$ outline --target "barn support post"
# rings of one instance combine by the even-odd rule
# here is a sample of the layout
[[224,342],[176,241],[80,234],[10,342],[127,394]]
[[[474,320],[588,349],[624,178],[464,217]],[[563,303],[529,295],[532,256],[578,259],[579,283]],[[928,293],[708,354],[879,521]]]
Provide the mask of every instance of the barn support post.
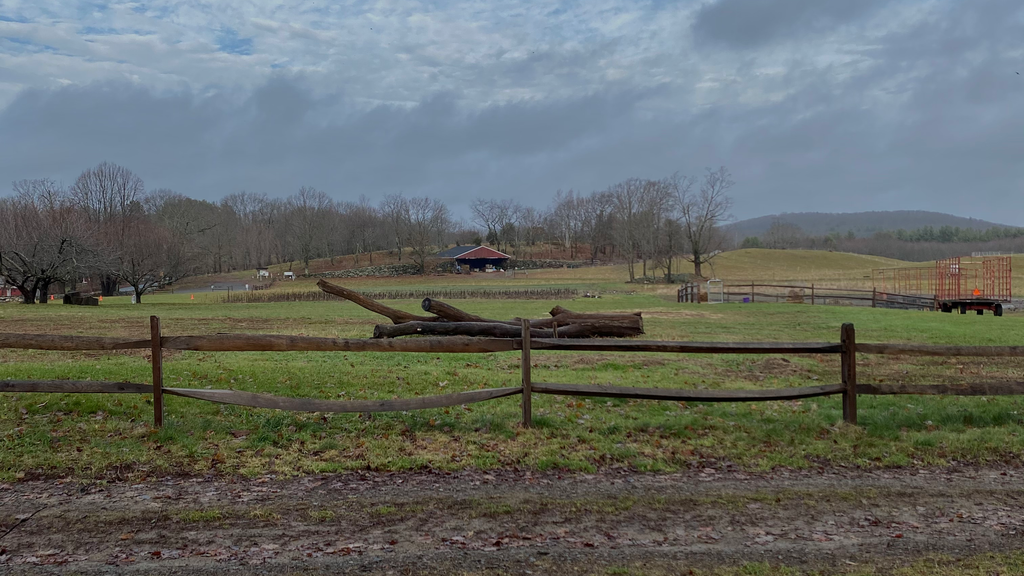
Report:
[[153,393],[154,421],[154,427],[158,428],[162,427],[163,421],[162,374],[162,351],[160,319],[156,316],[151,316],[150,323],[151,330]]
[[522,386],[522,424],[524,428],[532,428],[532,391],[531,368],[531,327],[528,319],[522,319],[522,349],[521,364]]
[[857,387],[856,364],[856,350],[855,329],[853,323],[844,323],[841,328],[841,377],[844,388],[843,397],[843,419],[847,424],[857,425]]

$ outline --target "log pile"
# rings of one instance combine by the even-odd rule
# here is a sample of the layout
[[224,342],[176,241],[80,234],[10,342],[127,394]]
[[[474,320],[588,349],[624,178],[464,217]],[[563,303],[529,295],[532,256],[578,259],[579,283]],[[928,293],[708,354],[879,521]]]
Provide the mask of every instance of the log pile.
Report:
[[[421,316],[392,308],[359,293],[321,279],[317,286],[324,292],[350,301],[366,309],[386,317],[391,321],[393,325],[377,324],[373,332],[373,338],[391,338],[412,335],[447,336],[472,336],[502,338],[516,338],[522,336],[522,319],[500,320],[483,318],[436,299],[424,298],[420,306],[430,316]],[[531,338],[563,338],[630,337],[640,335],[644,333],[641,313],[578,313],[556,305],[550,312],[550,318],[529,319]]]

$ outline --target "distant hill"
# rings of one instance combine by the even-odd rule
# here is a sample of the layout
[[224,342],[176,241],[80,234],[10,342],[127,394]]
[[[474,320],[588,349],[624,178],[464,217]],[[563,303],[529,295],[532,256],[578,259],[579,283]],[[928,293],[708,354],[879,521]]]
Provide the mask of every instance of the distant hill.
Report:
[[776,219],[798,226],[808,235],[820,236],[835,232],[845,234],[851,230],[859,237],[868,237],[877,232],[903,229],[910,230],[928,226],[936,228],[947,226],[984,230],[993,227],[1004,227],[1004,225],[977,219],[935,212],[903,210],[899,211],[880,211],[849,213],[825,213],[815,212],[785,213],[754,218],[732,223],[726,227],[734,232],[738,240],[750,236],[762,236]]

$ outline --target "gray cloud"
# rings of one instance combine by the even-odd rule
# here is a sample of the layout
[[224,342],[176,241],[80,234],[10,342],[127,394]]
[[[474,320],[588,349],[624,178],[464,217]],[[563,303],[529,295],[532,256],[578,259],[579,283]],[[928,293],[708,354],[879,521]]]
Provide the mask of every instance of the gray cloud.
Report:
[[[153,188],[166,186],[197,197],[216,198],[243,189],[282,197],[309,183],[345,200],[400,191],[443,198],[462,214],[473,196],[509,197],[544,206],[557,188],[593,191],[630,176],[656,177],[726,164],[734,173],[737,218],[800,210],[833,211],[932,209],[1024,226],[1024,73],[1024,14],[1024,6],[1015,0],[940,3],[905,15],[903,3],[881,8],[895,24],[864,31],[868,9],[846,10],[824,2],[819,7],[788,0],[789,16],[761,15],[772,50],[716,50],[705,45],[698,59],[685,52],[688,41],[660,50],[636,50],[626,38],[603,37],[571,46],[543,45],[514,59],[499,47],[480,51],[487,56],[453,66],[410,49],[416,70],[439,79],[431,92],[395,86],[402,96],[384,103],[367,98],[364,84],[332,89],[316,71],[270,73],[252,88],[211,89],[201,86],[172,89],[144,81],[110,81],[24,88],[0,114],[0,194],[13,179],[49,176],[71,182],[80,171],[106,159],[132,168]],[[707,26],[709,10],[743,5],[742,0],[724,0],[694,11],[694,27]],[[812,39],[800,38],[790,22],[811,22]],[[734,48],[750,47],[725,35],[716,38]],[[673,26],[691,22],[676,15]]]
[[691,27],[696,39],[730,47],[747,49],[762,46],[778,40],[794,40],[813,33],[821,33],[860,19],[873,12],[885,3],[881,0],[716,0],[707,3],[699,9]]

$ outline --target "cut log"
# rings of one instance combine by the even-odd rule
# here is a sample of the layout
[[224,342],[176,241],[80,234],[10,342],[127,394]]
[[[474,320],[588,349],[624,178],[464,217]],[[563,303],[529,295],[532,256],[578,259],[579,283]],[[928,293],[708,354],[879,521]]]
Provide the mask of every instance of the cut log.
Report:
[[[522,333],[521,328],[507,324],[486,322],[407,322],[396,325],[376,325],[373,332],[373,338],[391,338],[413,335],[451,336],[463,336],[509,338],[521,337]],[[551,330],[532,330],[532,335],[540,338],[552,337]]]
[[633,336],[644,334],[642,317],[638,314],[597,314],[593,315],[581,314],[575,314],[569,315],[563,314],[550,318],[531,320],[531,327],[540,328],[551,328],[555,325],[559,326],[559,334],[562,335],[562,327],[577,324],[589,324],[613,326],[622,331],[624,335]]
[[445,321],[440,317],[436,316],[424,317],[389,307],[349,289],[336,285],[321,279],[317,285],[322,291],[350,301],[366,309],[386,317],[396,324],[411,322],[434,322]]
[[[487,319],[469,313],[441,301],[428,298],[424,298],[421,303],[422,309],[451,322],[469,322],[500,323],[504,324],[507,322]],[[514,325],[511,321],[506,323],[510,325]]]
[[[618,313],[596,314],[575,313],[560,307],[556,307],[561,313],[553,318],[529,319],[532,328],[553,329],[556,324],[563,327],[573,324],[584,323],[599,323],[608,325],[610,329],[623,336],[636,336],[644,333],[641,313]],[[451,322],[479,322],[510,325],[517,327],[521,326],[521,318],[510,321],[486,319],[464,311],[454,306],[435,299],[425,298],[421,304],[422,309],[437,315]]]
[[[378,325],[374,327],[373,338],[391,338],[412,335],[492,337],[497,338],[516,338],[522,336],[522,328],[502,323],[480,322],[407,322],[391,326],[387,325]],[[634,327],[602,322],[581,322],[565,325],[559,325],[558,332],[559,338],[624,337],[637,335]],[[531,329],[531,338],[554,338],[553,329]]]
[[579,318],[595,319],[608,318],[617,318],[621,316],[641,316],[641,312],[625,313],[580,313],[569,310],[557,304],[549,313],[552,317]]

